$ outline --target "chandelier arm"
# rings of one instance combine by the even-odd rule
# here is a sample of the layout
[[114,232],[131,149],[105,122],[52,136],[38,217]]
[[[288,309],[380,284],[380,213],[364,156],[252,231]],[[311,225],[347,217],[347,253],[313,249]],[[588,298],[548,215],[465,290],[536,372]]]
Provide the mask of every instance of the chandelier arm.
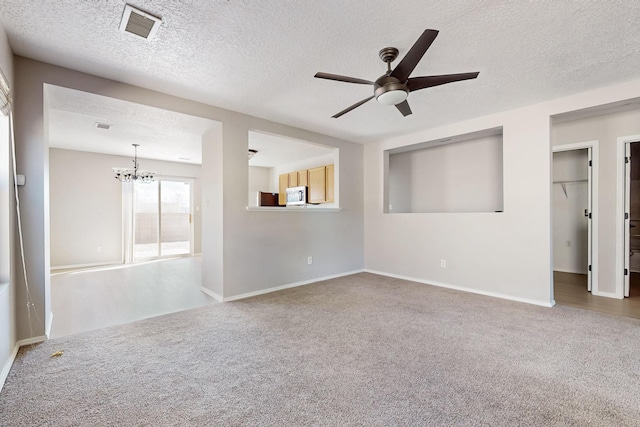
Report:
[[123,169],[113,168],[115,173],[115,178],[122,182],[128,182],[137,181],[143,183],[148,183],[153,182],[154,174],[153,172],[143,172],[139,175],[138,173],[139,165],[137,161],[137,148],[140,144],[132,144],[134,147],[134,159],[131,161],[135,164],[133,169]]

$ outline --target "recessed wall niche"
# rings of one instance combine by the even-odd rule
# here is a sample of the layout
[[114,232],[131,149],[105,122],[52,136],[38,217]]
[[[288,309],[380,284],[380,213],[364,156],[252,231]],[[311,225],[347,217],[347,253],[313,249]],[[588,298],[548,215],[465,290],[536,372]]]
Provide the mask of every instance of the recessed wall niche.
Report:
[[503,133],[500,127],[397,148],[385,151],[385,213],[420,213],[503,212]]

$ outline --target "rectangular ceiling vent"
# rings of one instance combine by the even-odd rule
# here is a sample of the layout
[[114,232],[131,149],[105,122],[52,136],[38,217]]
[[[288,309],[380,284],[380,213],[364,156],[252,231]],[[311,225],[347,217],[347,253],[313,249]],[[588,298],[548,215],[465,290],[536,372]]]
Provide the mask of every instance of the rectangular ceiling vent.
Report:
[[136,35],[149,40],[155,35],[162,21],[161,19],[127,4],[125,7],[119,29],[120,31]]
[[105,130],[109,130],[112,126],[113,125],[105,123],[97,122],[95,124],[96,128]]

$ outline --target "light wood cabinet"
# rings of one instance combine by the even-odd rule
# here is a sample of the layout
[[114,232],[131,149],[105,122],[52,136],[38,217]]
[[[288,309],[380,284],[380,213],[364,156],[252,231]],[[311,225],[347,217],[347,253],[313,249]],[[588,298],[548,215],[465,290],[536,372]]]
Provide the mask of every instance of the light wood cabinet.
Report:
[[325,167],[326,169],[325,176],[326,174],[326,202],[334,202],[334,164]]
[[321,203],[334,202],[334,165],[328,165],[311,169],[283,174],[279,175],[279,188],[278,203],[282,206],[286,205],[286,189],[289,187],[302,186],[308,186],[308,203]]
[[326,167],[322,166],[317,168],[309,169],[309,194],[308,192],[309,203],[322,203],[326,201]]
[[292,172],[288,174],[288,186],[291,187],[295,187],[299,185],[298,182],[298,172]]
[[299,171],[297,172],[298,176],[298,185],[301,186],[308,186],[308,170],[302,170],[304,171]]

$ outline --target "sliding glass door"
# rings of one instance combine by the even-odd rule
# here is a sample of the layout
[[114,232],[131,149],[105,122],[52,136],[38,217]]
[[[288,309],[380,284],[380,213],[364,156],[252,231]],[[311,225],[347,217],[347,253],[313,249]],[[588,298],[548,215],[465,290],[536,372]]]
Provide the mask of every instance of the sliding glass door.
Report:
[[160,256],[186,254],[191,253],[191,186],[189,182],[171,181],[161,181],[160,202]]
[[192,229],[191,224],[191,183],[187,181],[160,179],[150,183],[135,183],[133,190],[133,261],[176,255],[191,254]]
[[159,188],[159,182],[156,181],[144,184],[134,182],[134,201],[133,205],[134,213],[134,238],[133,255],[134,261],[159,256],[158,233],[159,203],[158,204]]

